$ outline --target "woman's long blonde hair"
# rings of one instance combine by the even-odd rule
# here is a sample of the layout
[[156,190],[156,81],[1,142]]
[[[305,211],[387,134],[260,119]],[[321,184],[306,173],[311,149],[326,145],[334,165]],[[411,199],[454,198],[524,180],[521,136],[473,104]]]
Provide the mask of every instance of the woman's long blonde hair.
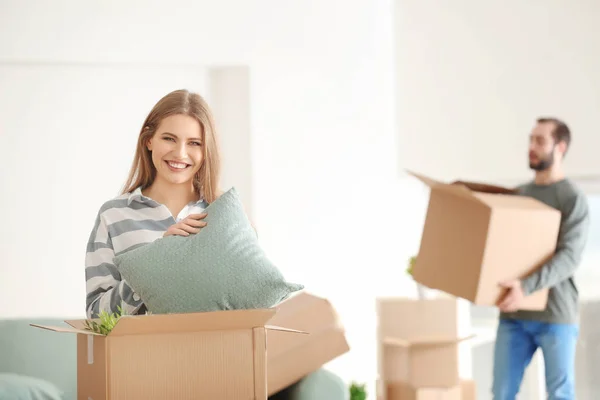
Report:
[[209,203],[217,199],[220,175],[220,155],[216,135],[214,118],[206,101],[198,94],[183,90],[177,90],[168,94],[158,101],[147,117],[140,131],[134,160],[127,180],[122,193],[130,193],[139,187],[143,190],[147,188],[154,182],[156,175],[156,169],[153,164],[151,154],[147,147],[148,142],[154,135],[161,121],[168,116],[178,114],[188,115],[196,119],[200,124],[202,136],[203,162],[194,179],[194,188],[202,199]]

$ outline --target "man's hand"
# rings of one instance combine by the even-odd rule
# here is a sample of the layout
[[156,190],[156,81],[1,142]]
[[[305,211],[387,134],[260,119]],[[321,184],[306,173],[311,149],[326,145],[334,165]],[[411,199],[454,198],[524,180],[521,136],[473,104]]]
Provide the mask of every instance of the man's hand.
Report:
[[525,297],[521,283],[519,279],[507,281],[500,283],[500,286],[508,290],[504,298],[500,301],[498,305],[499,309],[503,312],[513,312],[518,310],[524,297]]

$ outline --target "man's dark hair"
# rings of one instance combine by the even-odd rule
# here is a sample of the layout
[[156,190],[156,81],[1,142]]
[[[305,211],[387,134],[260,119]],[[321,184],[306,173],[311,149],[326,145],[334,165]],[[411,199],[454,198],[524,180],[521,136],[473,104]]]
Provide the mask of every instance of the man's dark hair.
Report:
[[537,123],[551,123],[554,125],[554,129],[552,133],[556,143],[564,141],[566,145],[565,155],[568,150],[570,145],[571,139],[571,133],[569,128],[566,123],[557,118],[549,117],[542,117],[537,119]]

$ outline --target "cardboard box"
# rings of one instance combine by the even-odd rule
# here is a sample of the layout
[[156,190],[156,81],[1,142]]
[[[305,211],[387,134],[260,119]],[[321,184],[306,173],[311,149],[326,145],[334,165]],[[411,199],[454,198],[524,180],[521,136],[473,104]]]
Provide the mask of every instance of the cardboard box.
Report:
[[[510,189],[478,183],[466,182],[443,183],[422,175],[410,173],[431,188],[429,204],[417,259],[413,269],[413,276],[416,281],[430,288],[439,290],[468,300],[478,305],[495,306],[505,292],[498,284],[502,281],[525,277],[537,269],[552,257],[556,249],[561,217],[560,211],[532,198],[518,195]],[[548,290],[540,290],[525,298],[521,308],[527,310],[542,310],[546,307]]]
[[379,360],[380,378],[386,383],[404,383],[411,387],[453,387],[459,385],[459,343],[474,337],[471,335],[460,337],[458,326],[458,308],[457,299],[447,298],[420,300],[397,298],[379,298],[377,308],[378,320]]
[[459,384],[458,357],[458,345],[461,340],[457,338],[427,337],[410,341],[388,337],[384,339],[384,355],[384,370],[383,379],[387,382],[403,382],[415,387],[451,387]]
[[271,395],[295,383],[305,376],[321,368],[326,363],[348,352],[350,348],[345,336],[345,331],[334,308],[328,300],[306,292],[300,292],[277,306],[277,313],[270,323],[279,326],[283,326],[308,333],[308,335],[290,335],[285,332],[269,331],[267,344],[268,386],[268,394]]
[[291,336],[307,336],[296,330],[266,325],[276,313],[276,309],[224,311],[200,313],[123,316],[107,336],[96,334],[85,329],[84,320],[68,321],[69,327],[33,326],[58,332],[75,333],[77,337],[77,363],[78,399],[89,400],[171,399],[194,400],[201,398],[238,400],[245,399],[267,399],[267,332],[285,333]]
[[400,383],[389,383],[386,385],[387,393],[387,400],[462,400],[462,393],[460,384],[454,386],[449,388],[416,388],[406,384]]

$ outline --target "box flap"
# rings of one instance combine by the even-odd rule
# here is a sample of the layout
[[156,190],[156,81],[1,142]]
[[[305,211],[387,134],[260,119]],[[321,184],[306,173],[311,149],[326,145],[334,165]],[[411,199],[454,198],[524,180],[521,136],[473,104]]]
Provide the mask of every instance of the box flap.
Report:
[[[268,331],[267,350],[268,396],[273,395],[299,381],[304,377],[348,352],[350,348],[343,331],[336,329],[333,329],[303,336],[300,338],[296,335],[291,335],[274,331]],[[275,339],[289,339],[287,340],[273,340]],[[295,345],[298,341],[301,345]]]
[[452,184],[441,182],[417,173],[410,171],[406,171],[411,175],[417,178],[431,189],[440,190],[447,193],[451,193],[453,195],[460,196],[467,199],[482,203],[480,200],[473,196],[473,191],[463,184],[457,184],[459,183]]
[[475,192],[487,193],[494,194],[516,194],[517,192],[516,190],[494,185],[483,183],[458,180],[453,182],[452,181],[452,185],[461,185]]
[[277,313],[269,323],[271,325],[287,327],[310,333],[312,335],[324,330],[342,326],[340,318],[329,300],[306,292],[304,292],[277,305]]
[[91,335],[104,336],[102,335],[89,330],[82,329],[78,329],[71,327],[46,326],[42,325],[34,324],[30,324],[30,326],[56,332],[73,333],[77,333],[82,334]]
[[508,196],[499,196],[495,194],[485,193],[474,193],[474,196],[486,204],[490,207],[495,208],[518,209],[524,210],[528,212],[536,210],[553,213],[561,213],[558,210],[532,197],[512,195]]
[[[85,330],[86,324],[85,325],[86,319],[80,319],[78,320],[65,320],[65,323],[76,329]],[[95,321],[99,323],[101,319],[97,318],[94,318],[96,319],[90,319],[90,321]]]
[[476,336],[473,334],[465,337],[434,336],[426,336],[410,339],[404,339],[392,337],[385,337],[382,342],[386,345],[402,347],[431,346],[455,344],[471,339]]
[[269,309],[233,310],[193,313],[169,314],[154,314],[134,316],[125,315],[119,319],[109,336],[119,336],[135,334],[149,334],[195,332],[221,330],[230,330],[262,327],[276,314],[276,308]]
[[431,188],[435,186],[461,186],[475,192],[499,194],[515,194],[518,192],[514,189],[499,186],[480,182],[457,180],[451,183],[447,183],[439,181],[415,172],[406,169],[406,173],[416,178]]
[[265,328],[269,330],[279,331],[286,332],[297,333],[306,334],[308,335],[309,333],[304,331],[286,328],[272,325],[265,325]]
[[273,320],[292,319],[296,316],[298,312],[323,304],[325,306],[330,306],[329,300],[304,290],[294,294],[277,305],[276,307],[278,311]]
[[445,185],[445,183],[441,182],[417,173],[409,170],[405,170],[408,174],[413,176],[431,188],[432,187],[440,185]]

